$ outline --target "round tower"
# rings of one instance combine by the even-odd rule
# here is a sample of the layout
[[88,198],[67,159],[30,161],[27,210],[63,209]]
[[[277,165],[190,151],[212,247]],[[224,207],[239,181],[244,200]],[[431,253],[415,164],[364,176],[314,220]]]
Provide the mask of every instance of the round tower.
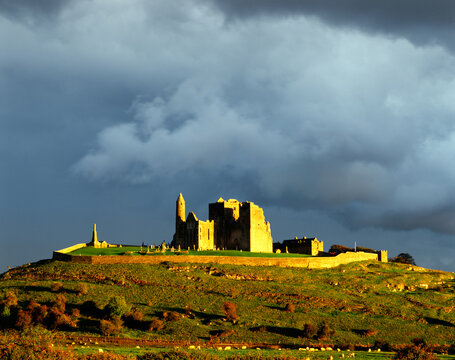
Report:
[[185,222],[185,201],[181,193],[180,193],[176,202],[176,225],[182,222]]

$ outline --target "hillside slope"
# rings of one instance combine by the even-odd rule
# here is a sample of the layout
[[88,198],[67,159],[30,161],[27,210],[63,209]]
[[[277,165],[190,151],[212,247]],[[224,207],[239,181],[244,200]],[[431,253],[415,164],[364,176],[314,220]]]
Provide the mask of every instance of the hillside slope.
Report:
[[[65,310],[73,323],[54,324],[62,334],[101,336],[100,323],[107,313],[102,310],[113,296],[122,296],[133,310],[118,334],[123,337],[168,341],[186,341],[198,343],[224,341],[236,343],[264,343],[302,346],[324,344],[342,347],[379,344],[409,344],[413,338],[421,338],[431,344],[451,344],[455,342],[455,274],[429,270],[407,265],[375,262],[354,263],[327,270],[221,265],[206,265],[162,263],[158,265],[135,264],[123,265],[85,265],[54,261],[43,261],[13,269],[2,275],[0,281],[0,293],[14,292],[19,300],[15,311],[26,309],[31,300],[51,309],[60,295],[64,294]],[[228,321],[222,307],[227,301],[237,307],[238,321]],[[14,321],[4,321],[11,313],[1,321],[4,327],[14,326]],[[159,319],[158,325],[150,329],[153,319]]]

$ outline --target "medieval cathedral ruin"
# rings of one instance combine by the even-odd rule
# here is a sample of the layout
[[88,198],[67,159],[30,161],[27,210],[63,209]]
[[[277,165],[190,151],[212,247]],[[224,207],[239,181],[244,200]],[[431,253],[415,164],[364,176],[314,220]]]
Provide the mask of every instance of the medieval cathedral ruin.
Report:
[[209,203],[209,220],[205,221],[199,220],[192,211],[185,219],[185,203],[181,192],[176,203],[176,227],[172,245],[176,247],[204,250],[222,249],[229,250],[239,250],[255,252],[264,252],[269,253],[273,252],[273,242],[271,234],[270,223],[265,221],[263,210],[252,202],[240,202],[234,199],[225,200],[220,197],[216,203]]

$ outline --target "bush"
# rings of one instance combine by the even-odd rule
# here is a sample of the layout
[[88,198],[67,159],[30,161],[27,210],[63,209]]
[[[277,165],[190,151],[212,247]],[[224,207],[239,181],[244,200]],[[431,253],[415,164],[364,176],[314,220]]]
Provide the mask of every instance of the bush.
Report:
[[116,316],[115,316],[110,320],[100,320],[99,329],[101,334],[108,336],[112,335],[117,334],[121,331],[123,323],[120,317]]
[[87,300],[89,301],[86,301],[82,304],[80,310],[81,308],[82,313],[89,316],[96,316],[100,315],[100,310],[97,306],[95,302],[91,300]]
[[310,339],[315,337],[317,333],[317,328],[315,325],[311,324],[305,324],[304,327],[303,332],[303,336],[306,338]]
[[422,338],[413,338],[411,341],[413,345],[423,347],[421,348],[425,348],[427,346],[426,341]]
[[162,321],[158,319],[153,319],[150,324],[149,329],[151,331],[156,331],[161,330],[164,326],[163,321]]
[[181,319],[181,315],[178,313],[174,311],[170,311],[172,312],[164,312],[163,314],[163,318],[167,321],[177,321]]
[[30,326],[32,323],[32,316],[30,311],[20,310],[17,313],[16,317],[15,326],[16,328],[21,330],[26,328]]
[[77,289],[76,289],[78,293],[78,296],[84,295],[88,293],[88,289],[86,284],[84,283],[80,283],[77,285]]
[[8,291],[4,296],[1,302],[1,304],[3,304],[7,307],[17,306],[18,302],[16,294],[12,291]]
[[325,339],[335,335],[335,331],[332,329],[330,327],[327,323],[324,323],[319,330],[318,334],[318,338],[321,339]]
[[229,302],[225,302],[222,308],[227,320],[230,321],[234,322],[239,319],[239,316],[237,314],[237,306],[233,303]]
[[42,324],[45,320],[48,314],[48,308],[46,305],[42,305],[35,303],[37,305],[32,304],[32,301],[29,305],[29,308],[31,311],[33,322],[37,324]]
[[407,347],[406,347],[397,351],[395,356],[394,359],[401,360],[437,360],[438,358],[433,354],[428,352],[421,346],[412,345]]
[[10,317],[11,313],[11,311],[9,307],[3,304],[0,307],[0,319],[4,319],[4,320]]
[[142,321],[143,319],[143,313],[140,311],[136,309],[135,309],[129,313],[128,316],[129,319],[135,321]]
[[46,318],[46,324],[49,329],[54,330],[57,328],[75,328],[77,327],[77,323],[71,319],[68,315],[62,312],[57,308],[54,307],[50,309]]
[[60,295],[57,295],[56,299],[54,302],[53,307],[57,308],[61,313],[65,312],[67,300],[65,296],[62,294],[58,294]]
[[71,312],[71,314],[72,316],[77,318],[80,317],[80,310],[76,308],[73,308]]
[[110,299],[108,303],[105,307],[105,310],[107,314],[110,318],[117,317],[121,317],[126,314],[130,311],[130,307],[126,302],[125,298],[122,296],[115,296]]
[[391,347],[389,343],[385,341],[381,340],[376,340],[374,344],[374,348],[377,349],[381,349],[383,351],[391,351]]
[[405,264],[416,265],[415,261],[412,256],[408,253],[401,253],[392,259],[391,258],[391,262],[393,262]]
[[287,312],[294,313],[295,311],[295,305],[290,303],[287,303],[285,307],[285,311]]
[[143,313],[136,309],[134,310],[129,312],[126,316],[125,322],[126,326],[130,327],[131,328],[142,329],[144,328],[144,324],[142,323],[143,317]]
[[116,333],[116,328],[114,324],[111,321],[107,320],[100,320],[99,329],[101,334],[105,336],[109,336],[115,333]]
[[62,283],[58,282],[54,282],[51,286],[51,288],[50,288],[52,292],[59,292],[62,288],[63,287]]

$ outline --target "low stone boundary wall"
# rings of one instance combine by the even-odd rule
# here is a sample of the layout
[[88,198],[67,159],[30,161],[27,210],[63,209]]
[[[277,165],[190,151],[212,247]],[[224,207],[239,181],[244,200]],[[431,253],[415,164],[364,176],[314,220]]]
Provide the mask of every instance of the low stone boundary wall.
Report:
[[313,269],[324,268],[330,268],[352,262],[370,260],[378,260],[378,254],[361,252],[350,252],[344,253],[331,257],[298,257],[294,258],[286,257],[281,258],[277,257],[270,258],[252,257],[219,256],[191,255],[118,255],[114,256],[108,255],[89,256],[77,255],[72,255],[61,252],[53,252],[53,259],[78,263],[89,264],[131,264],[135,263],[150,264],[157,264],[162,262],[181,263],[191,263],[206,264],[210,263],[253,266],[269,266],[290,267],[309,268]]

